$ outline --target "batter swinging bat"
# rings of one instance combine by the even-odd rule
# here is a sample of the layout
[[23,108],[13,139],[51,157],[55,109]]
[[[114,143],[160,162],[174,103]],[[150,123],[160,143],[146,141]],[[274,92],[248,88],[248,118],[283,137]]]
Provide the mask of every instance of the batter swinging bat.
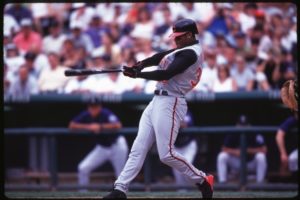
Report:
[[66,75],[64,76],[74,76],[91,75],[96,74],[111,73],[122,72],[122,70],[120,69],[105,70],[91,69],[72,69],[68,70],[65,70],[64,74]]

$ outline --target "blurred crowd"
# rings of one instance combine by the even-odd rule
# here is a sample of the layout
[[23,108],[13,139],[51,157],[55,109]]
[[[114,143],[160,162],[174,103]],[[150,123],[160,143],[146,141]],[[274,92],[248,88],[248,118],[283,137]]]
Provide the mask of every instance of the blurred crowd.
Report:
[[226,92],[259,90],[266,91],[279,89],[283,83],[287,80],[296,78],[298,68],[297,57],[297,24],[296,5],[291,3],[195,3],[191,2],[181,3],[141,3],[20,3],[6,4],[4,11],[3,39],[4,57],[4,94],[16,98],[21,98],[30,94],[45,93],[109,93],[120,94],[126,92],[154,93],[155,81],[148,81],[141,79],[131,79],[119,73],[113,73],[104,75],[84,76],[68,78],[64,76],[64,71],[71,68],[76,69],[96,68],[94,69],[117,68],[123,65],[129,66],[158,52],[164,51],[174,47],[173,41],[169,39],[169,35],[172,31],[172,23],[181,18],[190,18],[196,21],[199,32],[197,38],[203,47],[204,53],[204,64],[200,83],[194,88],[194,92]]

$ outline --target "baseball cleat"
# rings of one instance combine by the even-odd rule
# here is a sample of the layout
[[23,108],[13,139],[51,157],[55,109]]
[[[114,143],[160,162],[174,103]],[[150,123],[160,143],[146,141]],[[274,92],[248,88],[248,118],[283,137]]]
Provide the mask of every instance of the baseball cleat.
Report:
[[113,189],[110,193],[103,197],[103,199],[127,199],[127,197],[125,193],[119,190],[115,189]]
[[213,190],[214,176],[212,175],[208,175],[207,177],[206,175],[204,182],[202,184],[198,183],[196,184],[199,190],[201,191],[203,199],[204,198],[212,198],[213,194]]

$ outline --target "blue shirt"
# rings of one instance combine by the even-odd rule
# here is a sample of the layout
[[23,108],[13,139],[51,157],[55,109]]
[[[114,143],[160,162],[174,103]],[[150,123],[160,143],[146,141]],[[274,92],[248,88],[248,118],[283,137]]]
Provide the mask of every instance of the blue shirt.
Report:
[[[111,123],[120,122],[117,116],[108,109],[104,108],[102,108],[100,112],[96,117],[92,117],[90,113],[86,110],[82,112],[77,116],[72,119],[72,122],[87,124],[96,123],[101,123],[99,124],[106,123]],[[102,136],[98,137],[98,135],[95,135],[95,139],[98,145],[99,144],[105,146],[110,146],[115,142],[119,135],[117,134],[113,134],[110,136]]]
[[292,129],[297,127],[298,123],[297,123],[298,121],[295,116],[289,116],[281,125],[280,123],[279,129],[280,129],[286,133],[285,140],[287,151],[289,152],[295,149],[296,148],[298,148],[298,133],[294,134],[288,134]]
[[293,116],[291,116],[285,120],[280,126],[280,129],[287,133],[288,131],[289,133],[289,130],[297,125],[297,119]]

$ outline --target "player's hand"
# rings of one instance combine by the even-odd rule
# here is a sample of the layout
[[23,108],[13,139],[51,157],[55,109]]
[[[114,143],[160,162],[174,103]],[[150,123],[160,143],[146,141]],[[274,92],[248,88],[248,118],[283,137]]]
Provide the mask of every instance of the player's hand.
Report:
[[288,161],[288,157],[287,154],[283,153],[280,155],[281,163],[283,165],[287,165]]
[[133,78],[137,78],[139,73],[141,72],[136,68],[131,67],[123,66],[123,74],[126,76]]
[[101,125],[97,123],[93,123],[89,125],[89,130],[97,134],[98,133],[100,133],[101,129]]
[[139,71],[140,71],[144,68],[143,63],[144,62],[140,61],[136,63],[131,67],[137,69]]

